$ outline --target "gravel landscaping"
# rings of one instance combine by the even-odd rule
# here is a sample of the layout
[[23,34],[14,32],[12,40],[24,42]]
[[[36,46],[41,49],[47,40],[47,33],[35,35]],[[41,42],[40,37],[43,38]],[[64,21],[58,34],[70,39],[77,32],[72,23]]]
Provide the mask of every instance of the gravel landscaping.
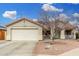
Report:
[[[58,40],[53,41],[55,42],[47,40],[40,41],[37,43],[33,53],[35,54],[33,55],[59,55],[71,50],[77,48],[79,48],[79,41],[77,40],[62,40],[56,39]],[[50,43],[49,44],[49,42],[50,42]]]

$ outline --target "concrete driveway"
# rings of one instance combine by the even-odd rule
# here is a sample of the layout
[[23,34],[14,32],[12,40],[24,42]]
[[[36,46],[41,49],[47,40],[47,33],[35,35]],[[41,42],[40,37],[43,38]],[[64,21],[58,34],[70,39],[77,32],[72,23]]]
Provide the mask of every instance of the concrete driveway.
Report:
[[36,43],[38,42],[36,41],[1,41],[0,44],[0,56],[30,56],[34,54],[32,53]]

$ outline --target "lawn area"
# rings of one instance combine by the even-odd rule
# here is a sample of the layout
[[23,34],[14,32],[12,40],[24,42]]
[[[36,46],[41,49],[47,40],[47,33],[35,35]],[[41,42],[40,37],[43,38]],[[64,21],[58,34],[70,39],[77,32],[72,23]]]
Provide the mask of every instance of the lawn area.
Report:
[[[36,55],[59,55],[66,52],[76,48],[79,48],[79,41],[77,40],[63,40],[59,39],[61,40],[57,39],[58,40],[53,41],[55,42],[48,40],[39,41],[35,47],[34,52],[32,52]],[[51,44],[47,43],[49,42],[53,43]]]

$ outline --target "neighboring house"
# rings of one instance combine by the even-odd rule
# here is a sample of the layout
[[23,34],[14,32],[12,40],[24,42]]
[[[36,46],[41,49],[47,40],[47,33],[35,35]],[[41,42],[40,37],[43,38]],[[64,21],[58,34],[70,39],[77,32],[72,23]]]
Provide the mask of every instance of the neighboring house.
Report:
[[5,40],[5,35],[6,31],[5,27],[1,26],[0,27],[0,40]]
[[41,25],[31,20],[29,20],[25,18],[22,18],[18,20],[11,23],[7,25],[6,24],[7,30],[6,35],[7,33],[6,38],[6,40],[37,40],[35,41],[42,40],[43,39],[42,35],[42,31],[44,27]]

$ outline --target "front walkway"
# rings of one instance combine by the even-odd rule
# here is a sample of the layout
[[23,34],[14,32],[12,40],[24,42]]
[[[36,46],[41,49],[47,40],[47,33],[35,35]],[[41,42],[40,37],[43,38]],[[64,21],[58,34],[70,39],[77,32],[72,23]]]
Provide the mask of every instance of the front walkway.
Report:
[[74,49],[70,51],[64,53],[58,56],[79,56],[79,48],[75,48],[77,49]]
[[10,56],[10,55],[14,56],[19,55],[17,56],[22,56],[33,55],[32,52],[35,46],[36,42],[37,41],[8,41],[4,42],[0,42],[0,57],[1,55],[4,56]]

